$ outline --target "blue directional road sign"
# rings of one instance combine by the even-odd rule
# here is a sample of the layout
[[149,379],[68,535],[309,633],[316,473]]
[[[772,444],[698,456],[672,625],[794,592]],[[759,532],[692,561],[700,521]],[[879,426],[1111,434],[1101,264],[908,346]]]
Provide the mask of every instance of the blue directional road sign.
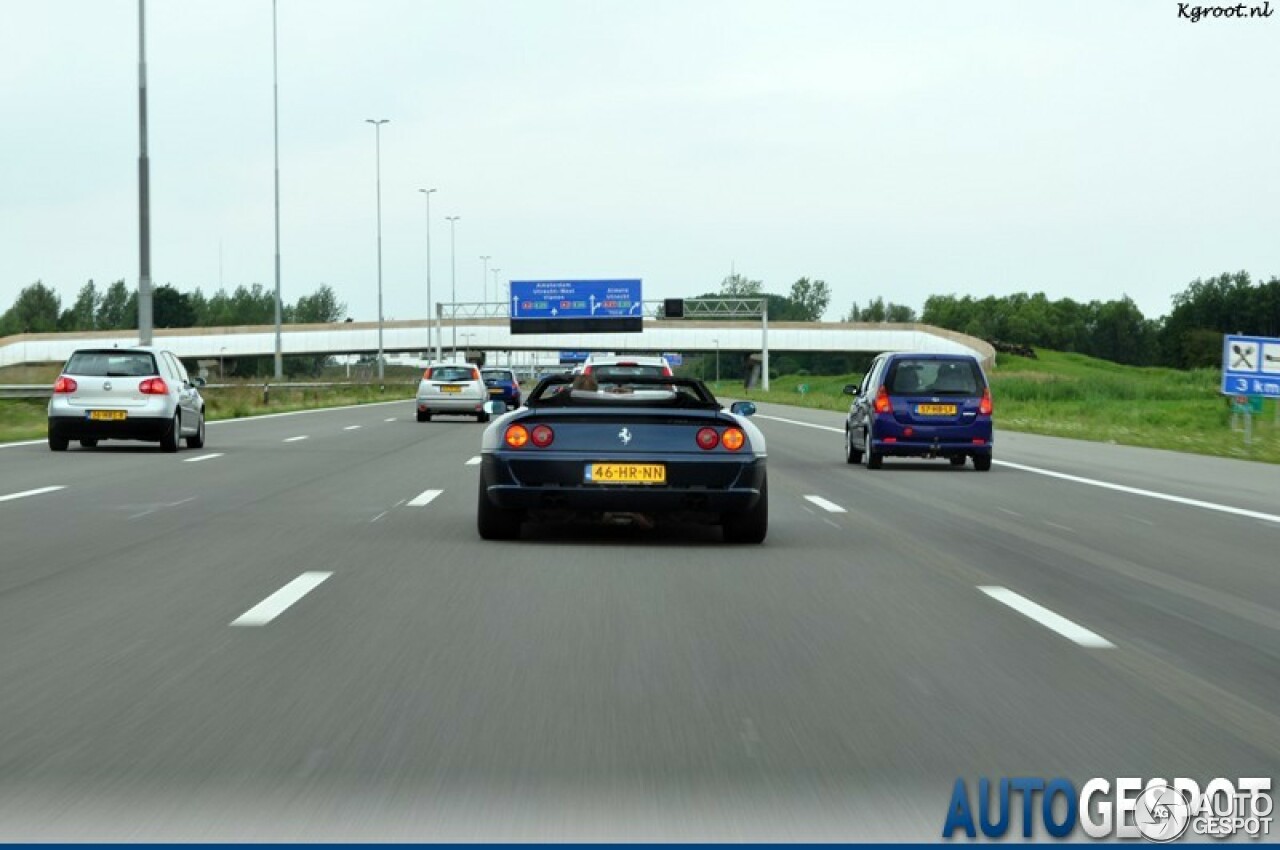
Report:
[[682,355],[678,353],[664,353],[662,356],[666,359],[669,365],[673,367],[681,366],[683,363]]
[[1223,364],[1221,391],[1224,395],[1243,396],[1280,397],[1280,338],[1272,338],[1228,335],[1224,337]]
[[574,363],[581,363],[586,361],[590,355],[590,351],[561,351],[559,354],[559,361],[561,364]]
[[600,333],[641,331],[643,318],[641,279],[621,279],[617,280],[535,281],[510,281],[511,300],[510,327],[512,333]]

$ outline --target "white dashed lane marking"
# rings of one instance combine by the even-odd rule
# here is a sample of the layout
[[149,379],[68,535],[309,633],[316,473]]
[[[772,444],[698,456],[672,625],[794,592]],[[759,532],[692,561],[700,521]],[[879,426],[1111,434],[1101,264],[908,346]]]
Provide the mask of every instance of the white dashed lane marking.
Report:
[[847,511],[842,507],[824,498],[814,495],[805,495],[804,499],[825,510],[832,513],[846,513]]
[[283,442],[287,443],[300,441],[308,439],[308,435],[299,435],[294,437],[286,438]]
[[295,603],[331,576],[333,572],[305,572],[233,621],[230,626],[262,626],[268,624]]
[[475,456],[466,461],[466,465],[470,466],[479,465],[482,460],[480,456]]
[[979,590],[996,600],[1053,631],[1082,646],[1093,648],[1114,648],[1114,644],[1097,634],[1004,587],[994,586],[978,586]]
[[413,499],[408,502],[408,506],[413,507],[419,507],[427,505],[442,494],[443,490],[433,489],[428,489]]
[[348,431],[357,430],[363,427],[360,425],[352,425],[344,427],[344,430]]
[[0,502],[4,502],[28,497],[57,491],[65,489],[65,485],[54,485],[0,496]]
[[224,453],[212,453],[185,459],[184,462],[191,463],[200,462],[213,459],[224,456]]

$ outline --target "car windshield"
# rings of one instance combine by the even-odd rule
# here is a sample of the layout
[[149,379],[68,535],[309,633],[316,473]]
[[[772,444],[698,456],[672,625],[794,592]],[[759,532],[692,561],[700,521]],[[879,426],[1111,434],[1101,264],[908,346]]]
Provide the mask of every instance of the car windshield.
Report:
[[146,352],[123,352],[106,350],[108,351],[83,351],[74,353],[63,370],[65,374],[95,377],[144,377],[158,374],[153,356]]
[[474,380],[474,373],[472,369],[465,367],[434,367],[430,373],[430,380],[437,381],[470,381]]
[[482,370],[482,377],[488,381],[495,381],[514,382],[514,376],[509,370]]
[[711,409],[720,409],[720,404],[702,382],[690,379],[664,376],[639,376],[627,381],[597,381],[594,375],[586,374],[572,377],[549,378],[540,383],[529,402],[529,406],[582,407],[615,406],[676,407]]
[[982,393],[982,380],[975,363],[967,360],[923,359],[916,360],[904,359],[896,362],[887,381],[889,393],[895,395],[945,395],[976,396]]

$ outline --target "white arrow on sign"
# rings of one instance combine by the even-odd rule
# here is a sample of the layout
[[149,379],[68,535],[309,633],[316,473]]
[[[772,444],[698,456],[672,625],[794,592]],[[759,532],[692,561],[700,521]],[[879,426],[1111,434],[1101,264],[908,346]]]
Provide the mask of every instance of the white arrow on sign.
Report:
[[518,316],[518,307],[519,299],[516,297],[512,297],[512,307],[511,316]]
[[589,295],[590,310],[591,316],[595,313],[597,308],[596,301],[593,294]]
[[551,315],[554,316],[558,315],[558,309],[556,308],[552,308],[550,312]]

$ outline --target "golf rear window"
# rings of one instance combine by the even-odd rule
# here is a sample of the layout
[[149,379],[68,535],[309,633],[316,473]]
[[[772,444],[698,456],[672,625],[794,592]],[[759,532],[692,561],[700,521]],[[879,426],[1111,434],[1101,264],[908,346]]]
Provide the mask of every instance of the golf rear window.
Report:
[[983,386],[981,375],[975,363],[970,360],[946,359],[902,359],[894,362],[886,383],[890,395],[942,395],[975,396],[981,395]]
[[158,371],[153,356],[144,352],[95,351],[81,351],[73,354],[64,370],[65,374],[96,377],[142,377],[158,375]]
[[437,381],[470,381],[474,380],[474,373],[471,369],[460,367],[437,367],[432,369],[430,380]]

